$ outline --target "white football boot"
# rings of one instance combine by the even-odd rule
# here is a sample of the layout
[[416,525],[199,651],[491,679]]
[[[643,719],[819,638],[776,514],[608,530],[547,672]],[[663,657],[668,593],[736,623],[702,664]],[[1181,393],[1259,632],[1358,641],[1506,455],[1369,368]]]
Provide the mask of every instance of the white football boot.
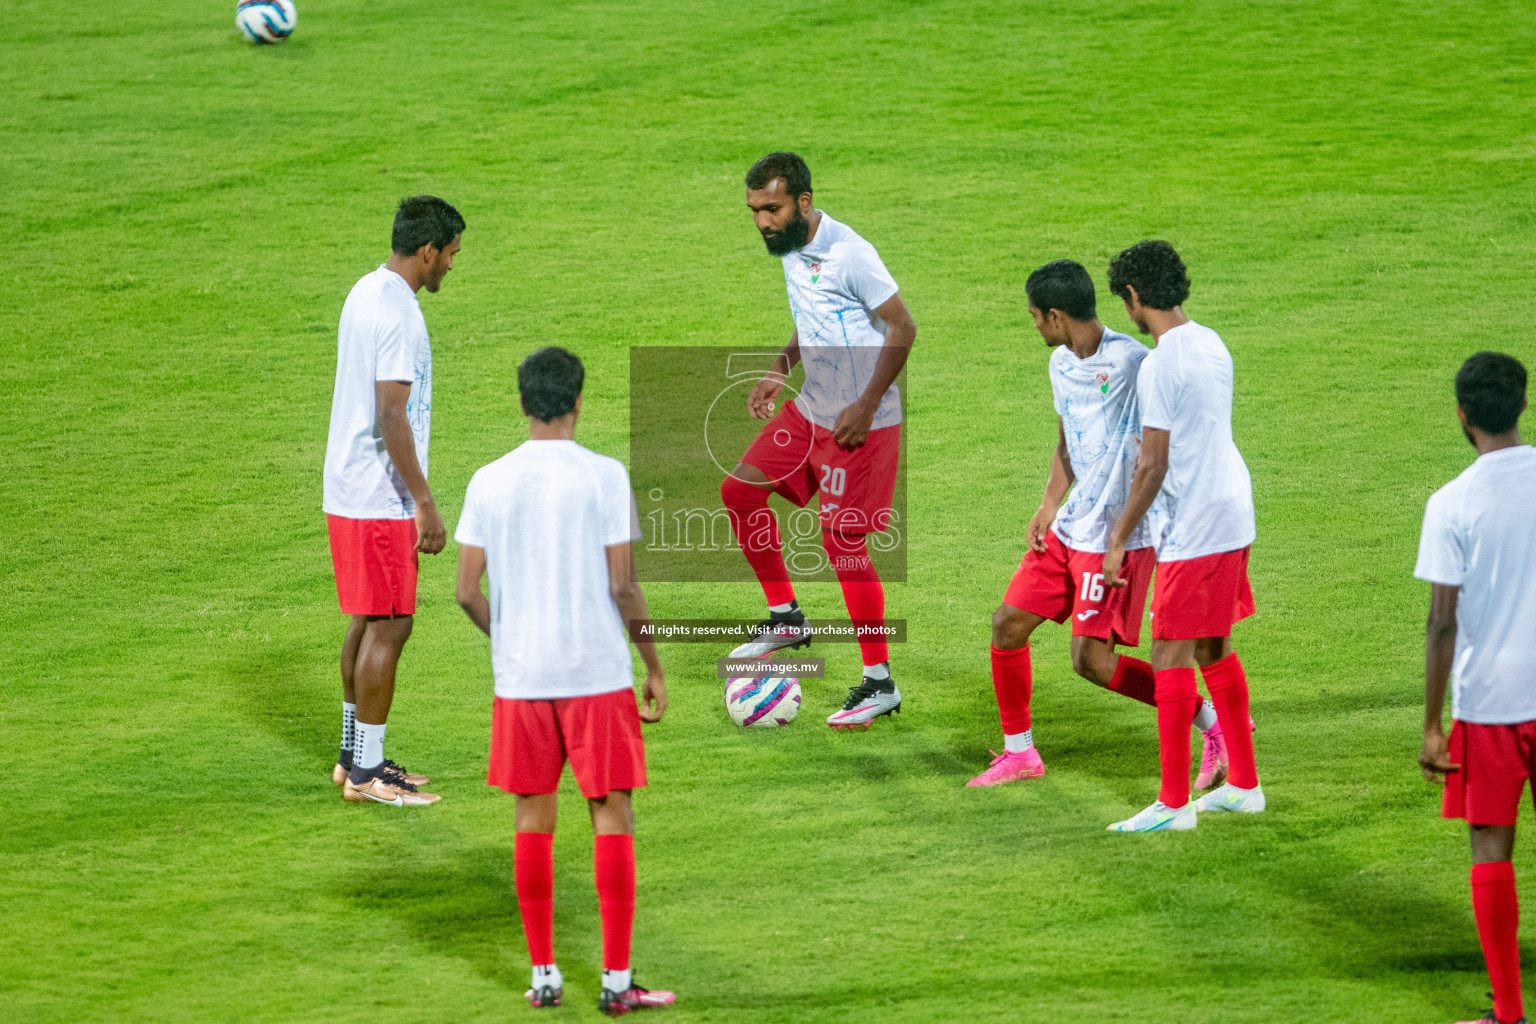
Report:
[[751,640],[735,648],[729,656],[737,659],[766,657],[780,650],[804,647],[811,643],[813,628],[807,621],[803,611],[796,605],[790,612],[781,614],[770,612],[770,618],[757,623]]
[[1227,783],[1194,801],[1195,810],[1201,812],[1217,812],[1258,813],[1264,811],[1266,806],[1265,796],[1260,785],[1250,789],[1241,789]]
[[892,678],[878,680],[865,676],[860,685],[849,690],[849,695],[841,709],[828,716],[827,724],[834,729],[870,728],[875,718],[900,712],[901,696]]
[[1194,803],[1187,803],[1181,808],[1173,809],[1158,800],[1131,818],[1108,825],[1107,830],[1112,832],[1131,833],[1194,829],[1197,825],[1197,817]]

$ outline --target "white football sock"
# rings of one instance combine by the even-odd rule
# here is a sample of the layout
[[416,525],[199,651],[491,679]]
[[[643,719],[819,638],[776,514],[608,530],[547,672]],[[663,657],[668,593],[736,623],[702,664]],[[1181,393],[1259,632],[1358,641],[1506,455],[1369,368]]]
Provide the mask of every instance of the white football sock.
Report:
[[1009,753],[1021,753],[1033,747],[1032,734],[1032,729],[1016,734],[1005,734],[1005,751]]
[[1219,723],[1213,703],[1206,699],[1202,704],[1194,719],[1194,726],[1203,732],[1207,732]]
[[354,759],[354,764],[366,771],[378,766],[383,761],[383,745],[387,724],[374,725],[359,721],[355,724],[357,732]]
[[349,752],[355,750],[356,718],[356,703],[349,703],[344,701],[342,705],[343,713],[343,732],[341,744],[341,750]]
[[617,992],[627,991],[631,986],[632,982],[630,969],[625,969],[621,971],[611,971],[605,969],[602,973],[602,987],[608,991]]
[[536,989],[547,986],[557,989],[563,988],[563,977],[557,965],[551,964],[547,965],[534,965],[532,969],[532,988]]
[[795,606],[793,599],[790,603],[778,605],[770,605],[770,614],[783,614],[788,613],[793,610]]
[[888,666],[888,662],[884,662],[873,666],[864,666],[863,671],[864,676],[876,680],[886,680],[890,678],[890,674]]

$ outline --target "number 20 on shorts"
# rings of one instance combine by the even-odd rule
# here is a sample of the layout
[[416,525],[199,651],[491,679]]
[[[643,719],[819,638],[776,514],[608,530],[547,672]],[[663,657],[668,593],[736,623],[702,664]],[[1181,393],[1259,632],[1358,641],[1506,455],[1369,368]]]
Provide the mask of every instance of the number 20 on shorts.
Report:
[[834,496],[842,496],[846,486],[846,470],[841,467],[834,468],[827,464],[823,464],[820,485],[821,490]]

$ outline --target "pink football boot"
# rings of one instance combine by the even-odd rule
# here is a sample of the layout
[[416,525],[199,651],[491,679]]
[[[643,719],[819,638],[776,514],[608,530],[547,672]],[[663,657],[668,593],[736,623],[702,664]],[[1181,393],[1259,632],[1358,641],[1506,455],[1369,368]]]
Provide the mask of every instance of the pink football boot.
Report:
[[1033,746],[1022,752],[1005,752],[1001,754],[991,751],[994,757],[986,771],[966,782],[968,787],[992,786],[1017,780],[1042,777],[1045,773],[1045,767],[1039,753]]

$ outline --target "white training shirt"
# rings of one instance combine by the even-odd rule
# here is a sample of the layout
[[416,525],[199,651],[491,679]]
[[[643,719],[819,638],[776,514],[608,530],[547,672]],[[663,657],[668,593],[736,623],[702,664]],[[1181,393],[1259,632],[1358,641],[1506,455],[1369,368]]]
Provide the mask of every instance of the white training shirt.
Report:
[[[1125,505],[1140,444],[1141,427],[1137,395],[1138,370],[1151,351],[1135,338],[1105,328],[1097,351],[1086,359],[1079,359],[1068,345],[1058,346],[1049,359],[1049,374],[1055,410],[1060,416],[1075,482],[1052,527],[1064,545],[1080,552],[1106,552],[1109,536]],[[1149,546],[1151,512],[1134,530],[1126,546],[1130,550]]]
[[633,671],[626,630],[610,592],[605,547],[640,539],[641,533],[628,475],[623,464],[568,440],[531,440],[477,471],[471,479],[455,536],[457,543],[484,548],[490,587],[492,659],[496,696],[511,699],[553,699],[606,693],[633,686]]
[[[818,209],[821,218],[811,241],[804,248],[782,255],[788,297],[796,327],[805,378],[804,388],[796,400],[797,409],[816,425],[831,429],[839,413],[862,395],[873,374],[888,326],[873,312],[900,291],[873,246],[848,227]],[[877,408],[872,430],[901,423],[900,390],[892,383]]]
[[415,293],[401,276],[382,265],[358,281],[346,298],[339,324],[337,369],[324,470],[323,511],[334,516],[362,519],[409,519],[415,516],[415,503],[389,456],[377,420],[375,383],[379,381],[411,382],[407,411],[422,476],[427,474],[430,427],[432,358],[428,333]]
[[1463,473],[1429,497],[1414,576],[1425,581],[1459,588],[1452,693],[1454,719],[1467,722],[1497,724],[1536,720],[1536,511],[1536,447],[1522,445],[1482,454]]
[[1142,427],[1169,430],[1168,469],[1161,488],[1162,514],[1148,517],[1159,562],[1185,560],[1244,548],[1254,541],[1256,533],[1250,474],[1233,439],[1231,422],[1234,373],[1231,356],[1218,334],[1192,320],[1164,334],[1141,365],[1137,386]]

